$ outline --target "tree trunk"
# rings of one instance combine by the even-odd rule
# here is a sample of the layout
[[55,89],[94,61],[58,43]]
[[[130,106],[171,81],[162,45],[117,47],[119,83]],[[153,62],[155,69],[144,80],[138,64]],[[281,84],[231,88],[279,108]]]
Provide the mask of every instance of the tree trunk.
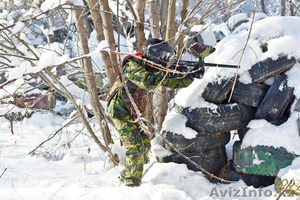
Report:
[[261,0],[261,4],[262,12],[266,14],[267,14],[265,6],[265,4],[264,0]]
[[281,16],[285,16],[285,0],[281,0]]
[[[175,50],[174,44],[175,38],[175,20],[176,4],[176,0],[170,0],[169,3],[168,13],[167,30],[166,35],[166,39]],[[169,89],[168,92],[168,96],[167,94],[168,99],[166,99],[167,101],[168,102],[175,97],[175,89]],[[166,112],[167,114],[167,109]],[[168,109],[168,106],[167,107]]]
[[146,0],[137,0],[136,7],[136,8],[138,15],[139,22],[136,25],[135,29],[136,45],[136,51],[140,52],[141,51],[142,51],[145,40],[144,29],[144,25],[145,19],[144,14],[145,16],[145,10]]
[[161,28],[160,30],[162,39],[165,39],[166,37],[166,29],[167,25],[168,11],[169,0],[162,0],[161,3],[161,11],[160,16]]
[[[155,0],[153,1],[148,3],[149,11],[149,21],[150,21],[152,37],[155,38],[160,38],[159,19],[158,11],[159,11],[158,3],[157,1],[159,0]],[[147,101],[146,114],[148,119],[151,124],[155,124],[154,111],[153,96],[153,92],[148,92],[147,95]]]
[[[104,31],[105,39],[108,43],[109,44],[112,51],[116,51],[113,27],[112,23],[111,14],[103,11],[110,11],[108,0],[99,0],[100,8],[102,10],[101,15],[103,22]],[[115,73],[118,74],[119,71],[118,66],[117,58],[116,54],[110,51],[109,53],[111,62],[112,65]]]
[[151,33],[153,38],[160,38],[159,21],[159,9],[157,0],[155,0],[153,1],[148,3],[149,11],[149,19],[151,27]]
[[[102,23],[99,13],[95,8],[96,8],[95,0],[88,0],[88,4],[91,9],[90,11],[92,16],[96,33],[98,42],[99,44],[102,40],[106,40],[105,39],[103,32]],[[100,51],[102,59],[104,68],[106,72],[110,87],[111,86],[113,85],[116,78],[116,74],[113,68],[112,63],[110,59],[109,53],[105,51],[101,52]]]
[[83,1],[85,8],[84,7],[82,14],[84,15],[82,16],[85,29],[87,37],[89,38],[91,33],[93,30],[91,22],[89,18],[88,17],[90,13],[89,11],[90,11],[89,7],[85,1]]
[[156,101],[157,119],[158,131],[160,131],[162,127],[162,125],[166,115],[168,107],[168,97],[166,87],[165,87],[162,86],[157,89]]
[[[107,123],[102,123],[106,121],[105,120],[104,109],[103,108],[99,101],[98,96],[95,79],[94,76],[91,59],[90,57],[86,57],[83,59],[84,63],[84,70],[88,88],[89,98],[94,110],[94,113],[96,117],[107,149],[113,158],[114,157],[111,152],[109,148],[109,144],[112,144],[113,142]],[[85,55],[89,53],[89,50],[88,43],[83,22],[81,9],[77,6],[75,6],[75,13],[77,28],[78,34],[82,49],[82,53]]]
[[[158,121],[157,119],[158,126],[158,130],[160,131],[162,127],[163,122],[167,113],[168,105],[169,98],[168,97],[167,89],[164,87],[160,87],[157,92],[157,100],[158,116]],[[166,41],[168,41],[172,47],[174,43],[175,29],[175,16],[176,2],[175,0],[171,0],[169,1],[168,14],[167,28],[166,35]]]
[[290,10],[289,8],[290,11],[290,16],[295,16],[294,9],[292,3],[290,1],[289,6]]
[[176,0],[170,0],[169,2],[168,13],[167,24],[166,39],[170,44],[172,46],[174,45],[175,35],[175,18],[176,4]]
[[[183,26],[187,16],[187,8],[189,5],[189,0],[183,0],[183,5],[181,13],[181,26]],[[181,34],[179,37],[177,49],[177,59],[180,59],[181,56],[183,51],[184,43],[183,44],[184,39],[184,35]]]

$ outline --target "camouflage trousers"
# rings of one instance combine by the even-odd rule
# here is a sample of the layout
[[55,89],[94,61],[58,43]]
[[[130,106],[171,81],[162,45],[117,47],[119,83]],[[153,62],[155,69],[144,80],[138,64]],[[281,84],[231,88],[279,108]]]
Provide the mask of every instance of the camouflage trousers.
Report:
[[125,185],[130,186],[138,186],[141,182],[143,172],[144,160],[146,155],[151,148],[150,141],[147,135],[140,131],[136,123],[133,123],[134,119],[129,115],[123,119],[113,118],[112,119],[116,129],[119,132],[120,138],[126,150],[126,162],[124,167],[121,173],[121,179],[125,179],[124,180]]

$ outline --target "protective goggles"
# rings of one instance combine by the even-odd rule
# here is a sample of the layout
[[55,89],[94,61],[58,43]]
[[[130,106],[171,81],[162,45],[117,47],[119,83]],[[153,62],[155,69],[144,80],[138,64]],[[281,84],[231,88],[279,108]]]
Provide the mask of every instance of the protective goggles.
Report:
[[160,59],[167,61],[169,61],[171,57],[174,52],[172,47],[169,45],[165,43],[166,44],[162,44],[160,47],[159,53]]
[[167,61],[169,61],[173,53],[172,51],[172,53],[164,51],[160,51],[159,53],[160,57],[160,59]]

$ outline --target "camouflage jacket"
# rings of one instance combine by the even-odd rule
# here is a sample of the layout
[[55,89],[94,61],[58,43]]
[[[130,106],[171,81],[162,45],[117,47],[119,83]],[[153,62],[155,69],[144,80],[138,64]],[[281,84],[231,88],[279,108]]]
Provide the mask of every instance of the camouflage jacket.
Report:
[[[172,79],[164,78],[167,72],[163,71],[153,72],[149,71],[149,67],[145,66],[148,65],[142,60],[131,56],[124,58],[123,67],[123,71],[126,83],[130,93],[140,112],[143,114],[146,108],[146,94],[147,90],[152,90],[156,88],[160,85],[173,89],[177,89],[186,87],[190,85],[194,80],[189,77],[178,79]],[[110,96],[106,109],[106,114],[111,117],[120,119],[124,119],[128,114],[128,110],[131,116],[136,117],[135,111],[124,88],[124,83],[120,82],[118,86]]]

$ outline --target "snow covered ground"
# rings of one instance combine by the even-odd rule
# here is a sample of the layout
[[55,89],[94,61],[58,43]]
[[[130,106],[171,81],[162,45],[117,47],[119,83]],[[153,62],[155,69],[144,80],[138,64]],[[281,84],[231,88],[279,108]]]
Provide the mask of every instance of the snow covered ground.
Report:
[[[186,165],[171,163],[160,163],[156,161],[156,156],[161,156],[161,139],[158,135],[152,142],[152,151],[150,163],[146,165],[142,186],[134,188],[128,188],[119,182],[118,177],[124,163],[124,149],[119,146],[116,131],[113,136],[116,142],[113,151],[119,154],[122,162],[120,166],[114,167],[108,161],[107,155],[101,151],[83,128],[82,124],[77,120],[57,133],[55,137],[36,150],[34,156],[27,154],[51,136],[67,122],[66,116],[60,116],[48,111],[42,111],[33,113],[32,118],[26,118],[20,122],[15,121],[12,125],[5,117],[0,117],[0,199],[7,200],[13,200],[22,199],[26,200],[39,199],[75,200],[96,199],[139,199],[167,200],[174,199],[178,200],[213,199],[274,199],[278,195],[273,185],[264,188],[256,189],[251,186],[247,186],[243,181],[229,184],[214,184],[209,182],[201,172],[195,172],[187,169]],[[259,60],[269,57],[275,58],[280,54],[285,54],[300,59],[300,17],[268,17],[255,23],[248,44],[251,48],[247,47],[241,60],[241,67],[239,71],[240,80],[246,83],[251,80],[247,70]],[[293,111],[295,103],[292,107],[292,114],[289,120],[280,126],[274,126],[263,120],[254,120],[249,123],[249,127],[253,130],[253,135],[246,136],[243,142],[244,146],[263,144],[285,147],[290,151],[300,155],[300,144],[296,121],[298,113]],[[217,44],[216,51],[204,61],[227,64],[238,64],[241,57],[241,51],[244,47],[249,33],[247,29],[250,25],[251,19],[248,24],[244,24]],[[197,80],[189,87],[180,91],[174,100],[177,104],[194,107],[215,106],[202,100],[201,93],[207,82],[215,78],[220,73],[222,77],[234,75],[237,71],[233,69],[223,69],[209,68],[202,80]],[[289,79],[288,83],[290,87],[294,87],[294,94],[298,100],[300,96],[300,65],[296,64],[287,74]],[[286,178],[300,178],[300,159],[296,158],[290,167],[280,170],[278,176]],[[25,112],[24,109],[7,107],[4,103],[0,109],[1,115],[11,108],[15,112]],[[236,135],[226,146],[229,159],[232,153],[233,142],[238,139]],[[70,108],[69,104],[58,102],[56,110]],[[268,50],[265,54],[260,50],[260,45],[268,41]],[[101,140],[96,121],[91,121],[92,126]],[[184,133],[187,127],[179,126],[178,132]],[[299,199],[300,197],[284,198],[280,199]],[[86,94],[81,94],[83,98],[87,98]],[[44,62],[51,60],[45,57]],[[267,80],[270,84],[274,80]],[[264,134],[255,134],[259,131]],[[13,126],[13,135],[11,130]]]
[[[74,124],[65,129],[56,137],[44,145],[41,149],[36,151],[37,155],[33,156],[27,154],[35,148],[35,147],[48,138],[50,133],[54,133],[64,122],[63,118],[48,112],[39,112],[33,114],[31,118],[22,121],[13,123],[14,135],[10,132],[10,122],[2,117],[1,119],[0,138],[0,171],[1,173],[6,169],[0,180],[0,189],[1,199],[6,200],[29,199],[56,199],[60,200],[95,199],[151,199],[159,200],[164,199],[168,200],[173,199],[179,200],[188,199],[239,199],[243,195],[246,199],[250,194],[251,199],[274,199],[276,193],[273,185],[262,189],[257,189],[248,186],[242,181],[230,184],[214,184],[209,182],[201,172],[195,172],[187,169],[186,165],[171,163],[158,163],[152,153],[151,158],[151,162],[145,166],[145,172],[142,186],[135,188],[129,188],[120,183],[118,179],[119,174],[122,169],[122,165],[114,167],[107,161],[107,157],[95,144],[89,137],[81,134],[74,139],[75,135],[83,127],[79,124]],[[159,137],[153,141],[154,149],[159,141]],[[232,141],[227,146],[229,152],[232,147]],[[120,154],[124,153],[124,149],[116,149]],[[46,149],[50,153],[47,155],[41,155]],[[254,190],[258,198],[252,198],[254,195]],[[52,158],[48,158],[51,154]]]

